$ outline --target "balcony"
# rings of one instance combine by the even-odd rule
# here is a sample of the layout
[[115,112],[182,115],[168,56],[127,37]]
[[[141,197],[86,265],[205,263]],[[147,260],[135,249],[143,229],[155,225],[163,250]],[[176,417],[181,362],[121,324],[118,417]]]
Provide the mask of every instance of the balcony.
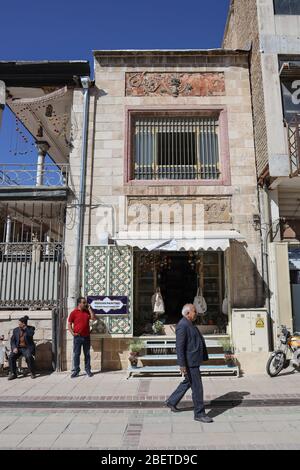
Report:
[[286,122],[287,135],[288,143],[288,147],[290,166],[290,177],[297,177],[300,173],[300,114],[295,114],[293,118],[288,122]]
[[0,309],[23,309],[52,309],[58,306],[59,300],[59,288],[64,274],[63,253],[63,244],[60,242],[49,242],[45,243],[37,242],[29,243],[0,243]]
[[47,198],[64,200],[68,194],[69,164],[62,164],[58,166],[54,164],[44,164],[41,166],[38,164],[0,164],[0,200],[15,200],[35,198]]

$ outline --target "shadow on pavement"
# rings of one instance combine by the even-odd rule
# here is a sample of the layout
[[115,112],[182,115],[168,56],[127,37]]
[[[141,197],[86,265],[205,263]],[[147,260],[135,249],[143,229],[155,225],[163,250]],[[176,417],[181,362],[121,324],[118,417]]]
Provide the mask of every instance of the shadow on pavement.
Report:
[[212,419],[231,409],[235,408],[239,406],[243,403],[244,398],[251,394],[248,392],[233,391],[235,392],[229,392],[226,394],[218,397],[210,402],[210,403],[207,407],[212,409],[208,414]]

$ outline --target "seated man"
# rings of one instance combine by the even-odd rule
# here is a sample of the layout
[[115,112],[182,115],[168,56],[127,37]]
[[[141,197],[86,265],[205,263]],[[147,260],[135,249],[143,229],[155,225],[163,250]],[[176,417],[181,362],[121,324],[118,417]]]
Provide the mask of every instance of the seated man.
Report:
[[29,318],[27,315],[19,319],[19,327],[15,328],[12,335],[11,340],[11,352],[9,358],[10,374],[7,380],[12,380],[17,378],[17,368],[16,363],[18,358],[22,356],[26,359],[27,365],[30,372],[32,378],[35,378],[35,365],[33,356],[35,353],[35,345],[33,339],[35,328],[27,325]]

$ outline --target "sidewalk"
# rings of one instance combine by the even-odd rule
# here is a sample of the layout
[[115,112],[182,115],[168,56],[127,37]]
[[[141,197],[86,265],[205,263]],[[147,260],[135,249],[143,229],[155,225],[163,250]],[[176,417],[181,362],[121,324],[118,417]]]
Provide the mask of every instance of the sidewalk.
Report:
[[[50,406],[56,403],[62,406],[86,407],[101,406],[106,408],[138,406],[155,407],[160,407],[180,381],[180,377],[131,378],[127,381],[127,373],[117,372],[96,373],[91,379],[84,374],[75,379],[71,379],[69,373],[56,373],[38,376],[34,380],[29,377],[20,377],[13,381],[8,381],[6,377],[0,377],[0,407],[24,405],[28,407],[41,405]],[[254,406],[257,402],[269,404],[281,402],[300,405],[300,373],[293,373],[288,369],[284,374],[272,379],[266,375],[249,376],[240,378],[230,377],[203,377],[205,399],[207,403],[217,399],[218,405],[233,403]],[[189,392],[185,398],[186,403],[191,401],[191,396]]]

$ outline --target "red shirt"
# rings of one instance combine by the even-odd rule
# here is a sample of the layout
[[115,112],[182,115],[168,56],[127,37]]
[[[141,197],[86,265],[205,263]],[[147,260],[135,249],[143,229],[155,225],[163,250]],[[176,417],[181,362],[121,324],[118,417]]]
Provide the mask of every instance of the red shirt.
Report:
[[79,333],[81,337],[86,337],[90,336],[90,332],[89,321],[91,317],[90,313],[87,311],[81,311],[80,309],[76,308],[71,313],[68,320],[69,323],[73,324],[73,329],[74,333]]

